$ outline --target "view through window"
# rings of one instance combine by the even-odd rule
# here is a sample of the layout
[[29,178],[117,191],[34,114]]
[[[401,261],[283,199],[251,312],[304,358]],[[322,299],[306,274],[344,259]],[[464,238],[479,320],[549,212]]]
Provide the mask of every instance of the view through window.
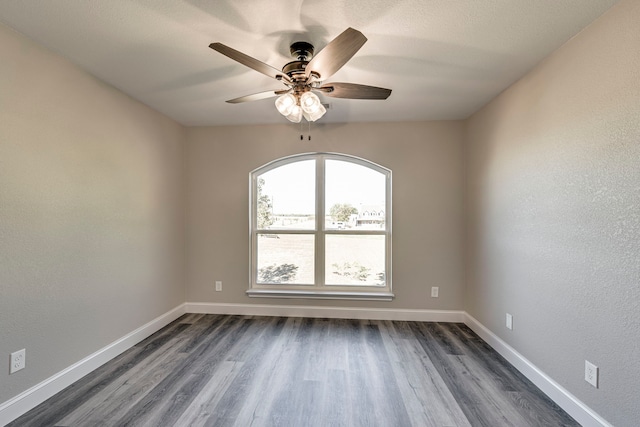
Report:
[[251,174],[251,295],[279,292],[284,294],[313,296],[380,297],[387,299],[391,298],[390,271],[390,206],[391,172],[383,167],[359,158],[336,154],[305,154],[280,159],[258,169]]

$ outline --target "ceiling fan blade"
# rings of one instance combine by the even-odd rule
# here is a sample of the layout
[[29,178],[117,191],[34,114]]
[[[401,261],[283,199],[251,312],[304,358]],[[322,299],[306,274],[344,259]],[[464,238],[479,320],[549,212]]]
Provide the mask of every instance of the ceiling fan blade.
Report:
[[305,72],[306,77],[310,77],[312,72],[319,74],[318,80],[326,80],[348,62],[363,45],[368,40],[361,32],[352,28],[348,28],[335,38],[316,55],[311,60],[307,65]]
[[250,56],[231,48],[221,43],[216,42],[209,45],[210,48],[242,64],[259,72],[275,79],[280,79],[276,76],[283,75],[281,71]]
[[327,96],[336,98],[359,99],[369,99],[380,100],[387,99],[390,95],[392,91],[391,89],[376,87],[372,86],[348,83],[328,83],[316,89],[320,91]]
[[272,91],[267,91],[240,97],[225,101],[228,103],[234,103],[232,104],[246,102],[255,101],[268,98],[273,97],[284,94],[290,92],[290,90],[270,90]]

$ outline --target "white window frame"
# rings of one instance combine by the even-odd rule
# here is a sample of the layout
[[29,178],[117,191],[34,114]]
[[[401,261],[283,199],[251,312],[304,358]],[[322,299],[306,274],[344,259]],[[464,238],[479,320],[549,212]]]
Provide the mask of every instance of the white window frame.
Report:
[[[304,153],[277,159],[250,172],[249,232],[250,236],[249,288],[246,294],[251,297],[342,299],[361,300],[380,300],[391,301],[394,296],[392,292],[391,221],[392,202],[391,189],[391,170],[365,159],[349,155],[336,153]],[[338,160],[352,163],[369,168],[385,175],[385,226],[383,230],[325,229],[325,160]],[[315,200],[316,224],[315,229],[279,229],[275,231],[271,229],[259,230],[257,226],[257,214],[258,178],[264,173],[285,165],[306,160],[315,160],[316,181]],[[326,235],[385,235],[385,286],[371,286],[325,285],[325,239]],[[257,257],[258,235],[263,234],[278,234],[315,235],[315,276],[313,285],[276,284],[257,283]]]

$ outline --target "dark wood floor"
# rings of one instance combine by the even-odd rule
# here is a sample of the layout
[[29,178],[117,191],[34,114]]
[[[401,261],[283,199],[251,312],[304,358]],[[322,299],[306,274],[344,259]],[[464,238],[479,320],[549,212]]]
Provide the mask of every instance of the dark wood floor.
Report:
[[463,324],[262,317],[188,314],[184,316],[16,420],[9,426],[289,426],[293,427],[322,426],[575,426],[579,425]]

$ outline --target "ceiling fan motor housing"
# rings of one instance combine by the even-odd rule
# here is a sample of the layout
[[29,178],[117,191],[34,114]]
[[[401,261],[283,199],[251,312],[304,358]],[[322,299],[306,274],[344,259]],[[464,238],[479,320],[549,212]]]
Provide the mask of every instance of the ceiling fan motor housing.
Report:
[[300,60],[310,61],[313,56],[314,52],[314,46],[307,42],[302,41],[298,41],[290,45],[290,52],[293,58]]
[[282,69],[283,72],[291,78],[295,80],[295,75],[300,75],[304,76],[305,71],[308,61],[293,61],[286,64]]
[[313,55],[314,51],[314,47],[310,43],[299,41],[290,45],[290,53],[295,60],[286,64],[282,69],[283,72],[293,80],[299,80],[304,76],[306,67]]

